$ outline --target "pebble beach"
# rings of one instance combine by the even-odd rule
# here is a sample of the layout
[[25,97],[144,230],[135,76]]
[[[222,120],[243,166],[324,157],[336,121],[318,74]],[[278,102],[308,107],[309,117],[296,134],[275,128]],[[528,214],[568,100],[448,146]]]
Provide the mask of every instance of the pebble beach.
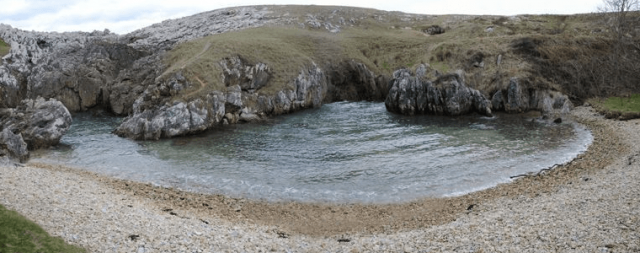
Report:
[[345,205],[290,203],[271,203],[186,192],[102,176],[81,169],[47,164],[0,164],[0,203],[34,221],[51,234],[93,252],[640,252],[640,120],[618,121],[606,119],[589,107],[577,107],[567,116],[589,127],[595,139],[588,151],[571,162],[548,171],[520,177],[510,183],[457,197],[421,200],[409,203],[378,205],[353,204]]

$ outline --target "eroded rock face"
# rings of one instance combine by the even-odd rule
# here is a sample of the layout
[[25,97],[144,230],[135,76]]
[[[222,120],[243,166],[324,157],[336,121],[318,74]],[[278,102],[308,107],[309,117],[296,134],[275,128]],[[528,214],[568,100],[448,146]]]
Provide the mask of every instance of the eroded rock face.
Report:
[[[128,115],[133,113],[132,103],[146,90],[147,86],[158,84],[156,78],[160,75],[159,71],[163,70],[162,57],[178,43],[214,34],[261,26],[273,23],[289,22],[287,18],[264,16],[270,12],[266,7],[242,7],[211,11],[175,20],[169,20],[121,36],[108,31],[57,33],[22,31],[7,25],[0,25],[0,37],[12,47],[10,53],[2,58],[0,66],[0,108],[14,108],[24,99],[40,97],[54,98],[62,102],[71,111],[81,111],[96,106],[102,106],[118,115]],[[264,77],[257,75],[257,80]],[[264,84],[265,80],[257,82]]]
[[288,113],[305,108],[320,107],[325,97],[328,83],[325,73],[315,64],[301,71],[290,86],[295,88],[280,91],[271,96],[265,95],[259,95],[252,91],[243,90],[239,84],[228,87],[225,91],[214,91],[201,98],[197,98],[188,102],[171,102],[172,96],[181,92],[192,85],[178,73],[176,76],[157,86],[149,86],[133,105],[133,115],[129,116],[116,130],[115,133],[128,138],[153,140],[197,133],[220,124],[233,124],[241,122],[251,122],[263,120],[268,116]]
[[373,101],[381,101],[385,99],[390,88],[388,79],[382,76],[377,76],[364,64],[352,60],[340,63],[336,66],[331,66],[328,74],[330,78],[329,96],[327,99],[330,101],[358,101],[362,100]]
[[551,116],[557,116],[567,114],[573,109],[573,105],[567,96],[559,92],[548,90],[528,89],[522,86],[517,78],[512,78],[506,88],[498,91],[493,95],[492,100],[493,107],[496,111],[501,110],[510,113],[520,113],[532,110],[536,110]]
[[135,61],[143,57],[145,53],[119,43],[97,42],[92,42],[81,46],[77,45],[63,48],[50,55],[49,64],[38,65],[33,68],[28,80],[29,90],[26,96],[31,97],[40,96],[54,98],[59,100],[72,111],[83,111],[104,103],[109,103],[108,96],[102,95],[109,92],[122,70],[130,68]]
[[[455,116],[476,112],[488,116],[492,116],[491,107],[491,101],[485,98],[479,91],[466,86],[462,77],[458,74],[451,74],[440,77],[433,83],[418,76],[413,75],[409,69],[402,69],[395,72],[393,85],[385,102],[387,110],[397,113],[408,115],[425,114],[448,115]],[[421,67],[419,73],[424,73]]]
[[170,138],[176,136],[191,134],[203,131],[212,126],[221,123],[225,110],[225,104],[228,96],[222,92],[216,91],[188,102],[172,101],[173,96],[177,95],[192,85],[179,71],[171,77],[154,85],[150,85],[136,98],[131,107],[132,112],[114,132],[120,136],[136,139],[156,140],[162,138]]
[[134,139],[146,139],[156,140],[164,137],[168,138],[200,132],[208,128],[221,122],[224,112],[224,98],[222,94],[218,93],[211,93],[204,99],[197,99],[188,103],[183,102],[179,102],[144,111],[127,118],[116,130],[116,134]]
[[[61,102],[71,111],[82,111],[95,106],[114,107],[116,114],[128,113],[135,96],[139,95],[150,82],[144,82],[148,73],[160,68],[159,57],[144,57],[150,54],[120,42],[120,37],[107,31],[88,33],[81,32],[65,33],[27,32],[0,24],[0,37],[11,44],[11,52],[3,58],[3,63],[0,67],[0,96],[3,97],[0,107],[11,108],[16,107],[22,99],[42,97],[55,99]],[[155,76],[147,78],[153,81]]]
[[267,65],[263,63],[258,63],[254,65],[250,65],[248,64],[238,56],[226,58],[219,62],[223,72],[223,82],[227,87],[239,85],[243,91],[253,92],[267,85],[272,75],[271,71]]
[[58,144],[62,137],[70,127],[72,122],[71,115],[65,106],[60,102],[53,99],[47,100],[39,98],[35,100],[29,99],[23,100],[18,107],[11,109],[2,109],[0,112],[0,126],[2,133],[0,140],[0,149],[5,149],[1,153],[9,154],[21,160],[29,156],[24,151],[26,147],[31,150],[47,147]]

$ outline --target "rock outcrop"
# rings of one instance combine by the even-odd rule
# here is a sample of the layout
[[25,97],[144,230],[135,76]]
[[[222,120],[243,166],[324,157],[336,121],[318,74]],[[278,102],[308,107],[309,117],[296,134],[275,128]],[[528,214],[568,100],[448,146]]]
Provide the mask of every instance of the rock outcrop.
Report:
[[522,86],[517,78],[511,78],[505,89],[498,90],[492,97],[492,104],[495,111],[504,111],[508,113],[520,113],[532,110],[536,110],[541,112],[544,114],[555,117],[566,114],[573,109],[573,104],[567,96],[557,91],[536,89],[529,89]]
[[122,136],[134,139],[147,139],[156,140],[164,137],[166,138],[200,132],[208,128],[221,122],[224,112],[224,94],[217,92],[209,94],[203,99],[197,99],[188,103],[182,102],[176,102],[172,104],[167,104],[151,109],[136,113],[126,119],[117,129],[115,133]]
[[425,114],[448,115],[454,116],[476,112],[483,115],[492,116],[491,105],[491,101],[486,98],[477,90],[470,88],[465,85],[463,77],[459,74],[452,74],[441,76],[433,83],[423,78],[425,66],[418,67],[418,75],[413,75],[409,69],[402,69],[394,72],[394,78],[393,85],[385,101],[386,109],[392,112],[408,115]]
[[389,83],[388,78],[377,76],[363,64],[353,61],[344,62],[333,66],[327,66],[328,72],[313,62],[301,69],[297,77],[289,82],[283,89],[271,94],[260,92],[266,85],[272,74],[269,66],[263,63],[251,64],[239,57],[235,56],[221,60],[219,63],[223,71],[222,80],[226,87],[220,89],[187,101],[175,101],[173,97],[184,92],[187,88],[200,85],[191,83],[178,72],[172,77],[155,85],[150,85],[133,104],[131,115],[116,129],[115,133],[121,136],[134,139],[157,139],[197,133],[221,124],[261,121],[270,116],[290,113],[301,109],[319,107],[324,103],[347,100],[354,101],[366,100],[379,101],[388,95]]
[[244,91],[253,92],[267,85],[273,74],[267,65],[263,63],[258,63],[252,66],[248,66],[239,56],[224,58],[220,63],[223,73],[223,82],[227,88],[228,87],[238,85]]
[[0,24],[0,37],[12,47],[9,54],[3,57],[0,69],[0,108],[14,108],[24,99],[41,97],[58,99],[72,112],[83,111],[96,106],[101,106],[119,115],[128,115],[133,113],[132,105],[148,86],[157,84],[156,78],[162,74],[158,72],[165,69],[162,62],[163,55],[178,43],[210,35],[270,24],[290,22],[287,18],[265,16],[271,12],[265,7],[242,7],[211,11],[175,20],[169,20],[120,36],[109,31],[52,33],[24,31]]
[[27,160],[29,156],[27,145],[24,141],[21,135],[15,133],[8,128],[4,128],[0,133],[0,158],[18,159],[21,163]]
[[[255,91],[260,89],[261,85],[254,85],[257,76],[259,80],[260,71],[268,70],[268,66],[259,64],[256,68],[248,67],[241,61],[237,64],[225,65],[229,68],[224,72],[236,74],[225,74],[225,78],[233,78],[235,81],[223,91],[215,91],[187,102],[179,101],[172,101],[173,95],[182,92],[184,88],[194,86],[179,74],[157,86],[150,86],[133,105],[133,114],[125,119],[123,123],[116,129],[115,133],[128,138],[153,140],[157,139],[197,133],[220,124],[234,124],[240,122],[260,121],[271,115],[285,114],[305,108],[320,107],[327,93],[328,80],[323,71],[315,64],[301,71],[297,78],[288,86],[293,88],[279,91],[274,95],[258,95]],[[242,89],[243,84],[247,87],[255,87],[251,89]],[[228,64],[227,60],[220,64]]]
[[24,100],[16,108],[10,109],[0,109],[0,155],[9,155],[24,161],[28,156],[27,148],[31,150],[47,147],[58,144],[62,137],[70,127],[72,122],[71,115],[65,106],[60,102],[53,99],[47,100],[40,98],[34,100],[30,99]]
[[117,44],[118,36],[107,31],[88,33],[79,32],[73,33],[59,33],[27,32],[4,25],[0,25],[0,37],[11,45],[10,53],[2,58],[2,63],[0,67],[0,96],[2,100],[1,107],[16,107],[21,100],[29,98],[34,99],[38,97],[53,98],[60,101],[74,111],[97,105],[100,99],[99,95],[104,85],[117,76],[118,72],[137,58],[133,49],[127,49],[126,45]]
[[[167,53],[181,43],[215,34],[263,26],[291,26],[338,33],[346,26],[356,26],[364,20],[372,18],[382,22],[390,17],[387,12],[345,7],[333,10],[325,8],[311,8],[311,13],[300,14],[297,7],[283,6],[256,6],[221,9],[173,20],[169,20],[123,35],[118,35],[107,31],[59,33],[28,32],[0,24],[0,37],[11,45],[10,53],[2,58],[0,66],[0,108],[13,108],[22,106],[24,99],[53,98],[73,112],[86,110],[99,106],[117,115],[128,116],[115,132],[119,135],[135,139],[157,139],[197,133],[217,125],[259,121],[273,115],[285,114],[335,101],[385,101],[388,110],[408,115],[421,114],[459,115],[474,112],[490,116],[493,109],[515,113],[532,109],[564,111],[570,109],[570,102],[561,93],[526,89],[517,83],[499,91],[489,100],[479,91],[466,86],[463,74],[438,75],[436,81],[427,81],[426,66],[421,66],[414,75],[408,70],[398,70],[392,76],[376,75],[370,68],[378,61],[366,64],[353,59],[319,60],[312,57],[292,71],[299,71],[297,76],[287,73],[289,80],[282,80],[283,73],[278,73],[266,62],[249,62],[235,52],[222,59],[207,59],[213,68],[219,68],[221,74],[216,84],[206,84],[187,68],[183,74],[184,65],[166,66]],[[30,149],[41,145],[28,136],[25,129],[7,131],[3,128],[2,139],[19,155],[22,144],[15,138],[22,137]],[[401,20],[417,22],[427,19],[425,15],[404,14]],[[442,28],[433,25],[427,32],[437,34],[444,32]],[[209,43],[199,55],[185,62],[194,61],[211,48]],[[481,59],[472,66],[483,67]]]
[[329,86],[327,101],[359,101],[363,100],[372,101],[381,101],[385,99],[390,88],[389,78],[382,76],[376,76],[365,64],[350,60],[329,67],[328,75],[330,79],[330,88]]

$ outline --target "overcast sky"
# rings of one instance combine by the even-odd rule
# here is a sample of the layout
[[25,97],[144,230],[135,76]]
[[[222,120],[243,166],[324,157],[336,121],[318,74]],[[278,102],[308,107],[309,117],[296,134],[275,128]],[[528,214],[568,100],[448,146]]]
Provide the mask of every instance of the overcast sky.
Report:
[[206,1],[188,0],[111,0],[107,1],[89,0],[0,0],[0,23],[27,30],[46,31],[88,31],[109,29],[113,32],[123,34],[164,20],[182,17],[202,12],[226,7],[252,5],[291,4],[344,5],[373,8],[382,10],[426,14],[483,14],[506,15],[529,14],[564,14],[587,13],[596,11],[602,0],[486,0],[482,1],[470,0],[310,0],[301,1],[281,0],[210,0]]

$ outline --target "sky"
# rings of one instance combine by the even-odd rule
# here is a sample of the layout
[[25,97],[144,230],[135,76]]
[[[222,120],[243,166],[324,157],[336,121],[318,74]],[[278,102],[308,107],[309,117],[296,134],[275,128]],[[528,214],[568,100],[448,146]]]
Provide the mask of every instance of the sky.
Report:
[[90,31],[108,29],[113,32],[123,34],[169,19],[174,19],[216,9],[235,6],[284,4],[315,5],[344,5],[371,8],[382,10],[424,14],[480,14],[503,15],[534,14],[570,14],[595,12],[603,0],[486,0],[482,1],[466,0],[341,0],[306,0],[302,1],[280,0],[211,0],[205,1],[187,0],[26,0],[0,0],[0,22],[18,28],[26,30],[63,32],[68,31]]

